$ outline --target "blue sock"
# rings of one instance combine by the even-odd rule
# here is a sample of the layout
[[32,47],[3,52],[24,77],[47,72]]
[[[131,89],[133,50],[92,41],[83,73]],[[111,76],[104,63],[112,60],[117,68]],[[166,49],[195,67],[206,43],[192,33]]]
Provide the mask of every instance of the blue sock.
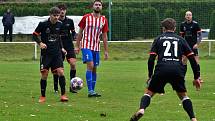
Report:
[[92,92],[92,71],[88,70],[86,72],[86,79],[88,88],[88,92]]
[[92,73],[92,88],[94,92],[95,88],[97,78],[97,74],[96,73]]

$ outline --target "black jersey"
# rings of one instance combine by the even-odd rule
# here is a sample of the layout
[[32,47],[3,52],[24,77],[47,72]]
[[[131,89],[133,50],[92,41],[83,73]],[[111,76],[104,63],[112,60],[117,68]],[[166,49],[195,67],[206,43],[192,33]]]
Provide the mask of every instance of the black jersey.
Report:
[[62,23],[59,21],[54,24],[51,23],[49,19],[47,20],[39,23],[39,24],[35,30],[36,33],[40,33],[41,37],[41,41],[47,45],[47,48],[45,49],[41,49],[41,55],[47,54],[50,55],[55,55],[61,53],[62,45],[62,43],[60,39],[60,35],[62,26]]
[[197,43],[197,34],[200,30],[201,32],[201,29],[196,21],[191,21],[191,23],[189,23],[185,21],[181,23],[180,28],[180,33],[185,39],[187,41],[191,48]]
[[162,64],[177,64],[181,65],[182,54],[183,55],[188,55],[192,53],[192,51],[191,49],[185,40],[181,37],[172,32],[165,32],[156,38],[153,43],[152,46],[150,54],[154,54],[158,55],[158,60],[157,65]]
[[[75,48],[74,47],[72,40],[73,42],[73,37],[74,37],[76,33],[75,32],[74,24],[73,20],[67,17],[66,16],[64,20],[61,20],[61,21],[63,25],[62,30],[61,37],[63,44],[64,47],[67,51]],[[72,35],[71,33],[72,31]]]

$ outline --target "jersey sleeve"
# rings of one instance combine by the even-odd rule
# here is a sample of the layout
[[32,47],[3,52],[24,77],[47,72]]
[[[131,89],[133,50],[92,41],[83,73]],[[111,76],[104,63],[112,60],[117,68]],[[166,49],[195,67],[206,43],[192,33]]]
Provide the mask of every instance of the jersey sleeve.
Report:
[[157,39],[155,39],[152,44],[151,49],[149,54],[151,55],[154,54],[152,55],[157,55]]
[[87,16],[86,15],[84,16],[83,17],[79,23],[78,26],[83,29],[85,28],[86,24],[86,18]]
[[71,20],[70,23],[70,30],[71,32],[75,31],[75,29],[73,20]]
[[180,36],[184,36],[184,32],[185,33],[183,24],[181,24],[180,27]]
[[202,31],[201,30],[201,29],[198,23],[196,23],[196,31],[197,33]]
[[103,28],[102,29],[102,33],[108,32],[109,31],[108,26],[108,22],[106,18],[105,19],[105,23]]
[[40,22],[33,33],[35,35],[39,36],[42,31],[43,24],[41,23],[43,22]]

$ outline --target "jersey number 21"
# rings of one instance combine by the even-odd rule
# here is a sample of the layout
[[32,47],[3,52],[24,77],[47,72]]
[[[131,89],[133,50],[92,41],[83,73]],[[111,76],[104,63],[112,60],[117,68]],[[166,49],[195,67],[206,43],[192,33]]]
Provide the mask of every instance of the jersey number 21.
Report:
[[164,56],[172,56],[172,52],[171,54],[170,51],[169,51],[172,45],[173,47],[174,45],[174,56],[177,57],[178,55],[178,41],[173,41],[172,43],[169,41],[164,41],[163,46],[166,47],[165,51],[164,52]]

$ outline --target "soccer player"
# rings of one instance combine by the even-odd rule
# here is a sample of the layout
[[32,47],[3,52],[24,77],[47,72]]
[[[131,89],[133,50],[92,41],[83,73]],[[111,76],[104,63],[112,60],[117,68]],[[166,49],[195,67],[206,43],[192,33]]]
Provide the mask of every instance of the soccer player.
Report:
[[[75,53],[79,53],[81,47],[82,55],[82,57],[83,63],[87,63],[86,78],[88,89],[88,97],[100,97],[101,95],[96,92],[95,91],[95,87],[97,79],[97,75],[96,70],[97,72],[97,66],[99,65],[100,55],[99,56],[100,48],[100,36],[102,33],[102,37],[104,46],[104,56],[105,60],[108,59],[108,51],[107,38],[108,26],[108,22],[105,16],[101,15],[102,8],[102,4],[101,0],[94,0],[93,5],[93,13],[91,13],[84,15],[79,24],[79,28],[80,27],[77,39],[75,51],[77,52]],[[80,43],[81,40],[81,45]]]
[[[64,53],[63,56],[63,61],[65,58],[66,55],[67,62],[70,64],[70,80],[76,76],[76,56],[74,50],[73,39],[74,41],[76,33],[75,31],[74,24],[73,20],[67,17],[66,18],[67,6],[65,4],[61,4],[57,6],[61,11],[59,19],[62,23],[63,25],[62,27],[61,40],[63,44],[64,49],[68,52],[67,53],[64,57]],[[58,84],[59,76],[56,74],[53,75],[54,83],[54,88],[55,92],[58,92]],[[78,93],[70,88],[70,92],[76,93]]]
[[[192,103],[188,96],[187,96],[184,77],[184,67],[182,63],[182,55],[186,55],[190,62],[194,75],[194,79],[193,83],[199,91],[201,85],[199,77],[200,76],[196,61],[195,60],[194,55],[192,51],[186,41],[181,37],[175,34],[174,32],[176,28],[176,22],[174,19],[170,18],[165,18],[161,23],[163,30],[164,33],[157,37],[154,41],[151,48],[149,60],[148,58],[148,73],[149,83],[144,95],[141,99],[140,103],[140,107],[138,111],[130,118],[130,121],[138,121],[143,115],[145,111],[145,110],[149,105],[151,101],[151,98],[157,93],[164,93],[164,88],[167,83],[170,83],[172,87],[176,92],[179,98],[182,102],[184,110],[186,111],[192,121],[197,121],[197,120],[194,114]],[[158,56],[158,60],[154,71],[154,63],[156,56]],[[154,73],[153,75],[153,69]]]
[[[202,39],[202,35],[201,28],[200,28],[198,23],[192,19],[192,13],[191,11],[187,11],[185,15],[185,21],[181,23],[180,28],[180,34],[187,42],[190,47],[194,53],[194,56],[198,64],[198,67],[200,71],[199,59],[198,52],[198,47]],[[184,55],[182,60],[185,67],[185,74],[187,70],[187,59]]]
[[[66,81],[65,81],[63,65],[62,52],[66,53],[65,49],[63,47],[62,43],[60,39],[60,35],[62,26],[62,23],[58,21],[60,14],[60,9],[56,7],[52,7],[49,12],[50,17],[48,19],[44,21],[39,23],[37,27],[33,33],[33,40],[37,42],[41,49],[40,66],[41,78],[40,82],[41,90],[41,95],[39,99],[39,102],[42,103],[46,101],[46,95],[45,95],[47,83],[47,79],[49,71],[49,68],[51,68],[52,73],[54,73],[58,74],[59,78],[59,81],[61,89],[61,96],[60,100],[63,101],[61,102],[68,101],[68,97],[65,94],[65,87]],[[38,37],[41,36],[41,39]]]

